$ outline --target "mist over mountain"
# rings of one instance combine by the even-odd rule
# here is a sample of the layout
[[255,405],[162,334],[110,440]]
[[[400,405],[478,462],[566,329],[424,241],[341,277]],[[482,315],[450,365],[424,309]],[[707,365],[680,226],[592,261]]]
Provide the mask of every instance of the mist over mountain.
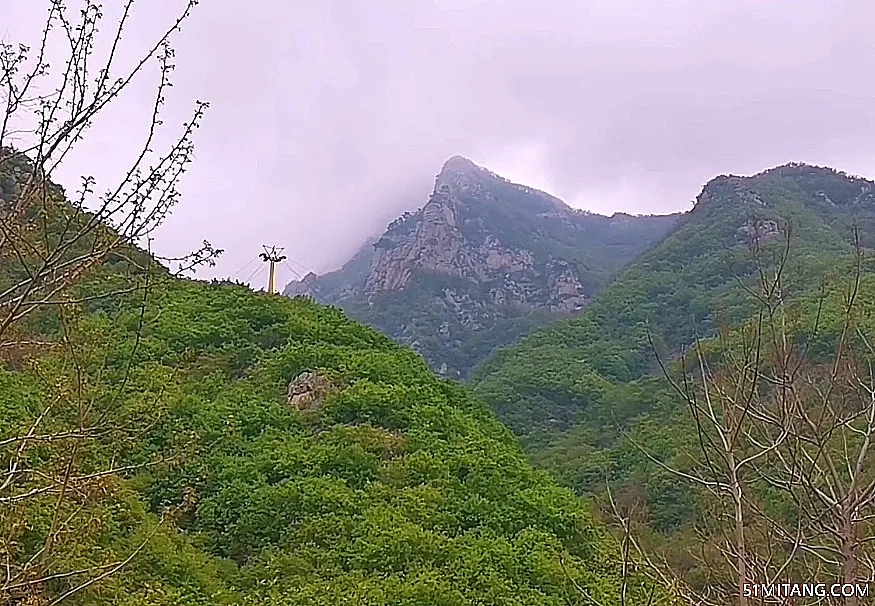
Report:
[[464,377],[494,349],[509,344],[530,329],[558,316],[578,313],[629,262],[660,239],[674,226],[680,215],[633,216],[617,212],[609,217],[574,209],[548,193],[510,181],[457,155],[444,163],[428,201],[419,210],[399,216],[377,240],[367,244],[339,270],[320,276],[311,274],[285,287],[286,296],[311,296],[320,301],[337,305],[356,318],[422,353],[432,368],[444,376]]

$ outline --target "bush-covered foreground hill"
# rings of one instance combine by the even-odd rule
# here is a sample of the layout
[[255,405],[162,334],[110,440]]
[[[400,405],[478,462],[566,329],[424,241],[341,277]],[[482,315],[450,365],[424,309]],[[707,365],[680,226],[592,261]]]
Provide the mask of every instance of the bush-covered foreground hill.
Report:
[[[155,287],[142,307],[136,297],[92,303],[85,312],[41,327],[67,335],[71,349],[47,353],[31,365],[15,363],[0,371],[0,456],[5,467],[15,459],[32,472],[11,477],[0,488],[0,555],[11,565],[0,572],[0,603],[47,604],[60,597],[69,604],[337,604],[474,605],[620,604],[623,590],[628,604],[670,603],[639,574],[624,573],[618,550],[573,494],[530,466],[510,432],[456,384],[435,379],[419,356],[334,310],[307,301],[255,294],[238,285],[170,281]],[[316,372],[331,384],[324,401],[309,412],[289,404],[288,384],[304,372]],[[57,441],[20,440],[39,417],[45,432],[62,436]],[[110,429],[70,443],[74,433],[88,430],[82,416]],[[103,470],[123,468],[97,485],[88,481]],[[50,533],[54,537],[49,561],[42,560]],[[42,576],[18,574],[45,565]],[[15,582],[16,574],[39,582]],[[65,477],[64,486],[44,479]]]

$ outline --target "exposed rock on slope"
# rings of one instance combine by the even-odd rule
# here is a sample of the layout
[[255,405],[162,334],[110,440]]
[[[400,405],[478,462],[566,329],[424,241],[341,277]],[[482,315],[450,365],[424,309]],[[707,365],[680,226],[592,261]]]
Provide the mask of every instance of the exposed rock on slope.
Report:
[[421,352],[436,371],[462,378],[485,356],[558,313],[581,311],[594,294],[642,251],[661,239],[675,224],[679,215],[641,217],[622,214],[607,217],[576,210],[549,194],[507,180],[457,155],[446,162],[436,180],[434,190],[427,203],[418,211],[398,217],[372,246],[363,249],[340,270],[317,278],[311,276],[287,286],[285,293],[290,296],[306,295],[343,307],[348,313]]
[[319,373],[309,371],[300,374],[289,384],[287,392],[287,402],[294,410],[312,412],[321,408],[327,396],[338,390],[329,378]]
[[[366,294],[403,290],[417,271],[462,279],[478,284],[489,284],[492,303],[505,304],[513,303],[556,310],[576,310],[583,307],[588,294],[578,275],[578,270],[563,259],[555,259],[548,255],[535,255],[531,250],[507,246],[486,228],[479,235],[471,230],[466,235],[463,222],[476,221],[451,188],[439,180],[437,191],[419,213],[390,228],[376,246],[372,269],[364,288]],[[482,189],[476,192],[487,198],[489,192]]]

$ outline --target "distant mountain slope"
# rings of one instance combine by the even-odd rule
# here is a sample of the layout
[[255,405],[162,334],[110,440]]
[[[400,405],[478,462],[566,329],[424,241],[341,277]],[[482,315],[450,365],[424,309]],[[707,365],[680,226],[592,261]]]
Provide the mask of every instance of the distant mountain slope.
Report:
[[[815,571],[825,579],[840,580],[858,555],[840,551],[850,537],[869,532],[851,524],[845,535],[819,532],[821,520],[837,517],[844,506],[815,495],[810,502],[799,486],[831,486],[835,467],[823,461],[849,461],[838,485],[869,485],[873,461],[866,437],[872,373],[870,339],[875,321],[875,258],[872,254],[875,183],[825,168],[793,164],[748,177],[718,177],[705,186],[694,208],[668,238],[633,264],[580,315],[542,328],[490,358],[470,380],[474,390],[522,440],[533,462],[598,506],[605,519],[616,520],[615,504],[632,515],[654,561],[661,562],[712,603],[732,604],[739,592],[734,558],[699,557],[711,550],[732,554],[737,511],[728,491],[714,490],[712,481],[728,486],[736,468],[745,504],[744,531],[748,561],[757,563],[757,576],[770,565]],[[837,564],[810,563],[794,552],[797,545],[817,546],[818,553],[843,553]],[[853,225],[859,226],[865,251],[859,283],[854,280]],[[701,369],[695,352],[686,357],[688,374],[682,374],[677,354],[697,338],[708,370]],[[789,242],[789,252],[779,288],[760,305],[761,283],[769,291]],[[677,392],[663,375],[652,350],[651,337],[677,386]],[[855,509],[854,520],[871,520],[872,502]],[[871,543],[861,542],[859,561],[872,557]],[[809,535],[797,542],[785,539],[801,528]],[[849,293],[856,293],[857,306],[848,312]],[[782,443],[793,426],[796,438]],[[694,395],[692,405],[678,391]],[[831,415],[853,420],[836,423]],[[706,389],[700,375],[710,374]],[[689,478],[705,478],[705,486]]]
[[526,332],[558,315],[578,312],[624,267],[673,228],[680,215],[632,216],[619,213],[607,217],[576,210],[548,194],[505,179],[457,155],[446,162],[436,180],[434,191],[427,203],[415,213],[407,213],[392,222],[381,237],[338,271],[318,277],[311,275],[286,287],[286,295],[307,295],[342,307],[347,313],[422,353],[433,369],[447,376],[464,377],[495,348],[509,344]]
[[859,224],[865,232],[864,244],[875,244],[875,183],[830,169],[793,163],[749,177],[721,176],[706,184],[693,208],[665,240],[634,263],[580,315],[539,329],[514,345],[499,352],[480,368],[472,380],[475,392],[519,435],[558,434],[580,423],[600,423],[591,418],[606,388],[645,376],[654,369],[654,359],[648,339],[649,329],[658,346],[670,353],[693,340],[695,334],[712,335],[719,323],[735,324],[749,314],[748,302],[737,278],[753,274],[749,245],[756,243],[775,256],[785,247],[787,228],[793,227],[792,251],[785,275],[795,293],[815,286],[842,257],[852,251],[852,224]]
[[367,279],[370,273],[371,265],[374,255],[374,245],[379,238],[373,237],[368,239],[352,258],[339,269],[318,276],[312,272],[304,276],[301,280],[288,283],[284,289],[282,294],[289,297],[308,296],[326,304],[334,304],[347,297],[363,291]]

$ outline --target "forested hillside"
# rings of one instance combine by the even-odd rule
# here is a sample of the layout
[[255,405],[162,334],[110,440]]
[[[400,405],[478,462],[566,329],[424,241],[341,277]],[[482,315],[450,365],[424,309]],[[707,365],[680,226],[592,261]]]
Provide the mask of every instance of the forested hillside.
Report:
[[791,231],[792,249],[784,275],[788,294],[797,294],[817,286],[838,260],[853,252],[853,223],[862,225],[861,234],[875,217],[875,184],[830,169],[801,165],[787,165],[750,177],[719,176],[705,186],[694,207],[667,238],[624,271],[580,316],[561,321],[533,332],[516,345],[502,350],[479,369],[472,380],[475,392],[519,435],[562,432],[581,422],[583,415],[608,385],[633,381],[657,370],[653,346],[664,355],[673,356],[699,336],[713,335],[720,325],[730,326],[748,318],[754,309],[744,285],[751,286],[758,266],[750,247],[756,244],[760,263],[777,263],[783,254]]
[[[18,257],[5,248],[0,290],[11,294],[2,304],[0,392],[0,602],[7,604],[341,604],[591,604],[621,604],[623,599],[669,604],[665,591],[640,572],[576,496],[530,465],[512,434],[459,386],[434,377],[420,356],[334,310],[308,300],[253,293],[240,284],[194,282],[178,278],[147,255],[114,237],[114,231],[56,197],[48,204],[29,204],[32,166],[4,181],[23,213],[4,216],[5,244],[29,251]],[[25,318],[20,304],[35,288],[64,294],[55,301],[33,301]],[[59,278],[58,269],[73,264],[82,271]],[[43,272],[48,248],[54,271]],[[10,151],[1,160],[22,157]]]
[[637,534],[637,547],[687,588],[688,599],[718,604],[737,599],[742,581],[818,577],[853,583],[874,574],[870,542],[875,460],[867,441],[873,430],[871,343],[875,305],[875,268],[869,256],[872,238],[864,232],[875,214],[875,184],[825,168],[791,164],[750,177],[719,177],[707,185],[681,227],[622,274],[582,315],[537,331],[484,364],[474,380],[474,390],[524,441],[532,458],[582,495],[599,501],[602,514],[623,532]]
[[[828,168],[790,163],[750,177],[720,176],[706,184],[690,212],[665,215],[591,214],[455,156],[446,161],[424,206],[397,219],[336,272],[295,281],[282,297],[225,280],[195,280],[191,270],[212,271],[221,250],[179,238],[211,227],[161,231],[182,198],[181,182],[195,156],[193,139],[210,104],[192,97],[188,115],[168,95],[204,82],[190,75],[222,54],[202,53],[183,86],[174,87],[175,38],[198,4],[210,4],[221,22],[221,3],[120,3],[105,10],[95,0],[47,1],[40,34],[30,0],[13,4],[12,29],[32,40],[0,44],[0,606],[312,606],[764,606],[778,603],[863,606],[874,594],[875,539],[875,183]],[[546,55],[490,52],[488,71],[432,65],[410,80],[390,69],[394,104],[366,98],[366,61],[409,48],[381,21],[379,46],[354,39],[372,17],[370,8],[355,13],[352,30],[316,11],[317,27],[290,30],[293,47],[307,29],[319,43],[317,75],[343,58],[339,78],[295,85],[320,111],[245,124],[243,118],[270,118],[277,90],[256,69],[220,99],[226,124],[255,144],[223,165],[229,131],[216,131],[211,164],[190,191],[210,205],[209,219],[224,216],[206,180],[234,193],[232,221],[245,221],[262,194],[294,192],[293,225],[311,227],[319,213],[341,201],[372,204],[387,188],[448,143],[512,156],[531,150],[532,169],[578,190],[641,194],[645,183],[671,186],[668,153],[685,134],[650,151],[639,95],[605,115],[558,88],[520,86],[519,76]],[[399,118],[406,104],[448,91],[462,104],[482,99],[481,80],[501,95],[485,105],[493,117],[464,137],[444,123],[379,122],[371,109]],[[224,237],[227,246],[252,247],[254,232],[234,224]],[[511,122],[498,101],[507,99],[526,111],[527,125]],[[233,95],[264,88],[266,104],[257,111]],[[804,583],[830,593],[774,595]],[[296,251],[331,245],[315,232]],[[436,31],[457,20],[423,13]],[[616,111],[632,118],[631,131],[617,130]],[[825,145],[837,122],[811,132]],[[667,167],[655,179],[639,170],[644,164]],[[145,103],[114,104],[134,89]],[[634,132],[641,149],[620,149]],[[563,104],[574,109],[570,121],[555,113]],[[595,140],[576,128],[582,114]],[[277,255],[265,253],[274,281]],[[533,106],[544,89],[551,103]],[[297,165],[284,147],[294,140]],[[330,46],[339,32],[344,53]]]

